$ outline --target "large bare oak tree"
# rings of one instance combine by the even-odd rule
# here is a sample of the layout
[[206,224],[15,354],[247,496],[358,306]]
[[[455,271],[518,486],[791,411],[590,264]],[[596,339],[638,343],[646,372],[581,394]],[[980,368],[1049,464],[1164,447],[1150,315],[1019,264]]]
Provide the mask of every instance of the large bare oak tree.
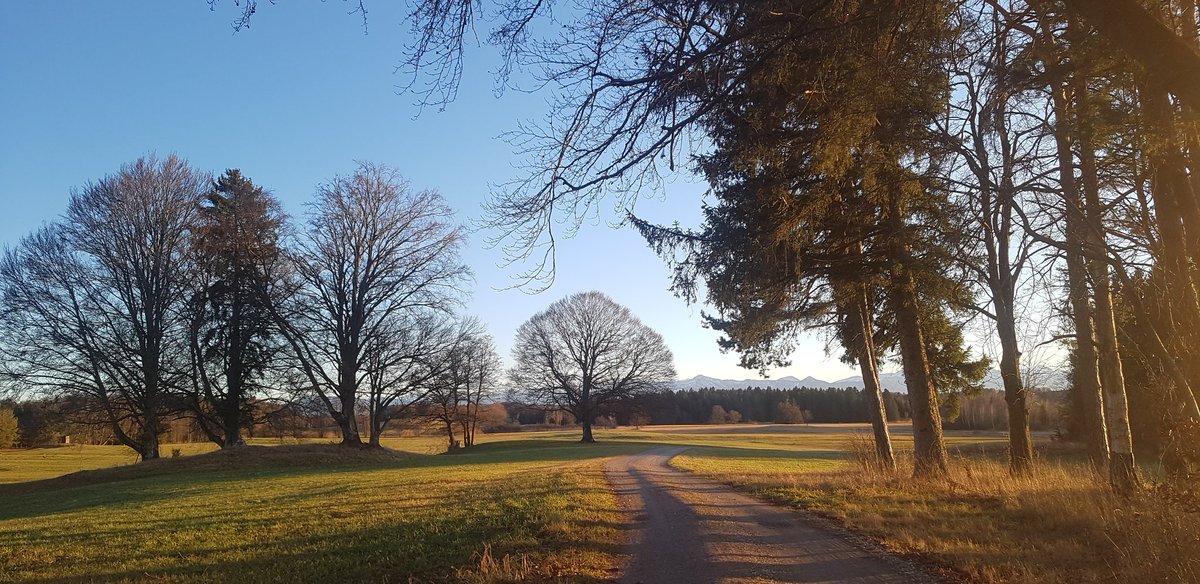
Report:
[[672,355],[661,336],[634,316],[631,311],[598,292],[583,292],[557,301],[532,317],[518,328],[513,350],[514,366],[510,372],[511,381],[517,391],[529,397],[531,401],[571,413],[583,426],[582,442],[594,442],[592,425],[596,417],[612,412],[614,407],[665,388],[675,377]]

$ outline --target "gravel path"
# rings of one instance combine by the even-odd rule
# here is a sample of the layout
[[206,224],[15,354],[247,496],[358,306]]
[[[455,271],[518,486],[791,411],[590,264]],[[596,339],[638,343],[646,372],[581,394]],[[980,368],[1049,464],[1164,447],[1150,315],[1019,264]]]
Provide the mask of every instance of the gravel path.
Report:
[[700,477],[668,466],[669,460],[686,448],[666,446],[635,455],[615,458],[606,465],[606,472],[623,505],[635,518],[631,558],[619,581],[623,584],[724,584],[824,582],[851,583],[902,583],[935,581],[915,567],[822,520],[798,512],[765,503]]

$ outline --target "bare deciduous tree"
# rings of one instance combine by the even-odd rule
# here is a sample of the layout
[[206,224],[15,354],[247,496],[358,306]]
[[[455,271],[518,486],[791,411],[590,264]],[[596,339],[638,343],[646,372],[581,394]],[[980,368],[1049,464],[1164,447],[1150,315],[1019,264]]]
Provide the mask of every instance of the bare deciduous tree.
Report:
[[1039,79],[1030,74],[1029,38],[1015,29],[1023,24],[1014,14],[991,5],[967,6],[961,13],[965,27],[955,81],[956,93],[941,131],[955,160],[947,178],[971,221],[958,260],[967,267],[983,297],[971,307],[994,323],[999,349],[999,367],[1008,409],[1010,469],[1014,474],[1029,474],[1033,459],[1033,442],[1029,427],[1029,399],[1022,368],[1022,340],[1019,326],[1030,303],[1020,297],[1042,281],[1031,276],[1034,261],[1042,249],[1023,228],[1021,216],[1033,214],[1032,193],[1042,189],[1040,168],[1046,160],[1041,120],[1027,106],[1042,89]]
[[356,413],[369,375],[383,363],[370,363],[374,351],[397,344],[395,337],[404,330],[396,324],[418,312],[448,312],[456,302],[468,271],[457,254],[465,239],[460,228],[452,223],[452,212],[435,191],[412,192],[406,182],[389,166],[363,163],[352,176],[340,176],[320,186],[309,216],[307,233],[302,237],[293,260],[300,287],[280,316],[288,342],[294,350],[299,368],[338,424],[344,445],[362,445]]
[[492,338],[484,332],[483,326],[472,320],[466,323],[467,327],[448,365],[451,378],[461,394],[461,405],[459,409],[458,421],[463,438],[463,447],[469,447],[474,445],[479,424],[481,408],[484,400],[490,398],[496,394],[502,372],[502,362],[496,351]]
[[[414,343],[409,350],[400,352],[396,361],[396,375],[372,375],[371,400],[371,418],[385,424],[392,419],[406,414],[441,426],[447,434],[449,450],[473,446],[483,400],[494,394],[502,366],[491,339],[484,331],[483,325],[476,318],[468,318],[455,323],[437,321],[419,329],[427,332],[428,340],[420,345]],[[376,378],[382,391],[376,388]],[[377,430],[382,433],[383,424]],[[377,431],[373,421],[372,430]]]
[[391,421],[409,414],[413,407],[421,405],[431,393],[447,368],[450,355],[459,341],[460,335],[446,315],[427,312],[405,315],[392,321],[390,332],[376,336],[375,342],[367,350],[367,382],[366,394],[371,446],[378,446],[383,432]]
[[660,391],[675,377],[672,355],[660,335],[638,320],[630,311],[599,292],[584,292],[559,300],[518,327],[513,353],[515,364],[509,375],[515,390],[525,394],[534,402],[571,413],[583,426],[582,442],[593,442],[592,425],[596,417],[614,412],[613,408],[640,396]]
[[3,276],[3,344],[7,379],[54,393],[81,393],[93,398],[118,441],[136,450],[143,459],[157,458],[162,417],[173,408],[172,395],[187,383],[187,345],[180,315],[192,272],[188,235],[195,222],[196,203],[207,187],[208,177],[172,154],[163,160],[148,155],[72,195],[64,223],[42,229],[6,255],[0,271]]

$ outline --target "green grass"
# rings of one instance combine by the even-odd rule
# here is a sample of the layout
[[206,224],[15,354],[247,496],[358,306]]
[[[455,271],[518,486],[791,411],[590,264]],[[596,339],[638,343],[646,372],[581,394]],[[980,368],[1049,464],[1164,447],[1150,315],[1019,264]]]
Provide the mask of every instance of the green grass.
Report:
[[[124,446],[72,445],[46,448],[0,450],[0,484],[46,479],[74,472],[134,464],[138,459],[135,452]],[[418,454],[437,454],[445,450],[445,440],[439,437],[424,436],[408,438],[384,438],[381,442],[385,447],[402,452]],[[164,444],[160,449],[160,456],[171,457],[175,449],[184,457],[211,452],[217,449],[216,445],[207,442]],[[292,444],[332,444],[337,440],[312,438],[302,440],[261,438],[248,440],[248,444],[270,446]]]
[[[844,446],[862,428],[743,426],[600,430],[597,445],[577,445],[578,431],[483,435],[483,444],[461,454],[433,456],[442,446],[440,437],[387,439],[388,452],[347,451],[324,440],[266,448],[278,441],[256,440],[250,448],[195,456],[213,448],[203,444],[163,446],[164,455],[179,447],[183,456],[134,465],[130,450],[120,447],[82,447],[0,452],[0,491],[0,581],[292,582],[297,581],[451,582],[609,582],[628,524],[600,470],[605,458],[667,444],[691,446],[674,464],[778,499],[796,486],[797,477],[845,473]],[[956,445],[995,444],[995,436],[952,438]],[[51,478],[81,469],[111,468]],[[909,439],[898,431],[898,449]]]
[[[849,436],[866,431],[864,427],[847,425],[809,426],[729,425],[719,426],[647,427],[643,429],[596,430],[600,440],[618,440],[651,444],[672,444],[737,448],[745,450],[776,450],[793,453],[822,451],[833,455],[842,451]],[[78,471],[133,464],[138,460],[133,451],[123,446],[74,446],[53,448],[0,450],[0,484],[44,479]],[[381,444],[390,449],[417,454],[439,454],[445,450],[445,439],[439,436],[384,437]],[[533,438],[539,440],[577,440],[578,430],[529,433],[485,434],[480,436],[481,444]],[[183,444],[164,444],[161,449],[162,457],[170,457],[176,448],[183,457],[214,451],[217,447],[209,442]],[[1003,439],[993,436],[964,436],[949,436],[948,441],[952,446],[1003,445]],[[261,438],[248,440],[249,444],[269,446],[284,444],[330,444],[337,441],[331,438],[303,440]],[[904,433],[905,425],[897,424],[894,428],[897,449],[911,448],[911,438]]]
[[[0,450],[0,483],[20,482],[44,479],[82,470],[90,470],[131,464],[137,461],[136,453],[130,449],[123,446],[72,445],[59,447],[45,448]],[[196,454],[213,450],[216,446],[198,443],[192,444],[172,445],[168,448],[164,448],[166,454],[170,455],[170,448],[179,448],[186,454]]]
[[[216,464],[190,465],[187,461],[163,460],[153,465],[89,473],[86,480],[0,487],[0,580],[30,582],[120,580],[251,582],[337,581],[488,581],[507,571],[524,580],[600,581],[611,567],[620,536],[615,500],[598,469],[603,457],[640,450],[641,445],[617,442],[585,446],[563,441],[511,441],[502,445],[485,445],[470,453],[442,456],[347,456],[336,446],[287,447],[266,455],[254,448]],[[281,465],[296,448],[302,456],[322,462],[316,466]],[[505,567],[504,555],[519,559]]]

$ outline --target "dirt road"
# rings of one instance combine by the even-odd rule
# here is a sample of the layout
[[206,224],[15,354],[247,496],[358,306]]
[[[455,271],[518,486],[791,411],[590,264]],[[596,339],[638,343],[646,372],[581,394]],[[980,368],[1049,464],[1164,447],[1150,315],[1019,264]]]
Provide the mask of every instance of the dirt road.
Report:
[[624,507],[635,516],[635,534],[631,549],[632,558],[620,577],[621,584],[732,584],[836,582],[841,583],[902,583],[934,581],[907,564],[849,536],[840,530],[797,512],[771,505],[732,491],[725,486],[670,467],[668,461],[686,448],[668,447],[614,459],[606,465],[606,472]]

